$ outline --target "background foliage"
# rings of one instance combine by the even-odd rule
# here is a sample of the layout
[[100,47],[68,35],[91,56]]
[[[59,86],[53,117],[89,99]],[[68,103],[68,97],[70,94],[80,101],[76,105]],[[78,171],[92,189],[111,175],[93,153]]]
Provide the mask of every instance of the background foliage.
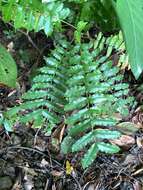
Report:
[[4,1],[2,0],[1,4],[0,9],[2,12],[4,21],[8,22],[12,20],[16,29],[20,28],[24,28],[28,30],[29,31],[33,30],[36,32],[41,31],[39,30],[44,30],[45,34],[49,35],[53,32],[53,28],[57,28],[59,30],[61,26],[61,20],[66,18],[69,13],[69,9],[62,7],[65,5],[59,1],[52,1],[48,3],[42,3],[38,0],[27,0],[23,1],[19,0],[10,0]]
[[0,44],[0,83],[2,83],[10,87],[16,87],[17,71],[16,63],[15,62],[11,55],[10,55],[4,47]]
[[121,26],[121,27],[123,31],[124,37],[129,55],[131,67],[133,73],[136,78],[139,78],[143,70],[143,56],[142,52],[143,46],[142,40],[143,42],[143,33],[141,25],[142,27],[143,22],[141,18],[143,17],[143,3],[141,0],[137,0],[136,2],[132,0],[128,0],[124,1],[125,0],[120,0],[113,4],[117,13]]

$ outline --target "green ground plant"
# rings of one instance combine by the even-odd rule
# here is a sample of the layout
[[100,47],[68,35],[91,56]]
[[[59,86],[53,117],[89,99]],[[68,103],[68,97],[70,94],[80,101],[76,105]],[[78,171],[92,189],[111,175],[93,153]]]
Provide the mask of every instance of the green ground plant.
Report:
[[[22,104],[11,109],[5,113],[6,118],[10,118],[14,121],[26,124],[31,123],[33,127],[43,128],[49,135],[53,128],[59,125],[64,118],[67,125],[68,134],[65,138],[61,146],[64,153],[79,151],[86,147],[87,151],[82,161],[82,164],[84,168],[88,167],[94,160],[98,152],[101,151],[107,153],[115,153],[120,150],[118,146],[103,142],[106,139],[112,139],[120,137],[120,132],[114,130],[114,126],[121,120],[115,116],[120,113],[121,118],[128,116],[130,107],[131,107],[135,98],[128,96],[129,92],[129,85],[123,82],[123,76],[117,66],[113,66],[111,56],[113,49],[115,52],[115,47],[120,50],[122,44],[118,35],[114,41],[114,38],[105,38],[100,32],[96,40],[92,40],[88,43],[83,43],[76,45],[72,45],[65,41],[61,41],[60,45],[57,45],[55,49],[51,52],[51,56],[45,58],[46,65],[39,69],[39,73],[33,80],[32,88],[22,96]],[[113,127],[113,129],[109,131],[108,127]],[[92,146],[88,149],[88,145]]]
[[[143,56],[142,52],[143,46],[142,18],[143,14],[141,0],[137,0],[135,4],[133,0],[111,0],[107,2],[107,0],[70,0],[66,1],[44,0],[0,0],[0,11],[4,22],[11,22],[15,29],[23,29],[29,31],[37,32],[43,30],[47,36],[51,36],[54,42],[56,41],[55,50],[53,50],[49,56],[45,57],[45,66],[39,69],[38,74],[34,77],[31,89],[22,96],[22,103],[18,106],[14,107],[3,113],[0,122],[1,124],[6,121],[5,128],[8,128],[18,122],[26,124],[32,124],[33,127],[40,127],[50,135],[53,129],[64,121],[67,126],[67,134],[62,143],[61,148],[64,153],[86,150],[82,162],[83,169],[87,167],[94,161],[99,151],[112,154],[120,151],[119,147],[108,142],[109,139],[119,138],[121,134],[113,128],[120,120],[129,114],[129,108],[133,106],[134,98],[129,95],[129,85],[123,81],[124,77],[121,73],[120,68],[113,64],[112,56],[113,52],[117,54],[121,62],[127,59],[129,53],[129,63],[135,77],[138,79],[143,69]],[[12,64],[15,69],[16,65],[6,50],[0,46],[1,65],[0,70],[1,76],[6,75],[6,82],[3,78],[0,78],[1,83],[10,87],[14,87],[16,83],[17,73],[16,68],[13,73],[9,72]],[[65,30],[63,23],[74,29],[75,41],[71,43],[67,40],[63,40],[59,34],[55,41],[54,35]],[[82,33],[93,27],[107,34],[115,33],[109,37],[105,37],[101,32],[93,39],[89,38],[86,44],[82,38]],[[121,30],[123,31],[123,35],[115,35]],[[115,117],[120,114],[119,118]]]

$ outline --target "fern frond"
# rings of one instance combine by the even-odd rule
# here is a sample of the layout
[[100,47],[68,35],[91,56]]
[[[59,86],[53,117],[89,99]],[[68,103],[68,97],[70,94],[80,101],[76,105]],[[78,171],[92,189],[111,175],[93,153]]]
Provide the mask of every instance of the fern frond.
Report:
[[20,115],[19,120],[19,121],[23,123],[27,123],[29,122],[33,123],[33,127],[40,127],[44,126],[48,132],[55,126],[59,123],[60,123],[63,118],[64,112],[64,108],[63,108],[66,102],[65,97],[64,99],[64,94],[66,90],[66,78],[67,78],[65,70],[65,62],[64,64],[66,48],[65,47],[65,43],[63,40],[64,47],[60,46],[57,46],[57,48],[51,52],[51,57],[47,58],[45,58],[46,66],[43,67],[39,69],[39,74],[33,79],[33,83],[31,89],[22,96],[22,100],[23,100],[22,104],[18,107],[10,109],[7,113],[7,115],[11,116],[16,114]]
[[[113,66],[112,56],[112,51],[115,51],[115,47],[120,49],[120,43],[117,43],[118,39],[116,38],[112,41],[107,42],[107,39],[100,33],[95,41],[91,41],[90,43],[79,44],[75,46],[71,45],[69,46],[68,42],[62,42],[51,52],[51,56],[45,59],[46,65],[39,69],[39,73],[33,80],[32,88],[22,96],[23,103],[18,108],[14,108],[7,113],[11,116],[14,114],[18,113],[19,119],[20,122],[27,123],[31,122],[34,127],[46,127],[48,133],[55,126],[61,122],[63,117],[66,118],[66,123],[68,127],[68,134],[63,141],[61,147],[64,153],[79,151],[83,149],[87,150],[82,161],[84,168],[93,162],[98,152],[114,153],[120,150],[117,146],[104,142],[105,138],[107,140],[120,137],[120,133],[112,129],[119,121],[121,117],[126,117],[129,113],[129,107],[131,107],[134,101],[133,97],[129,96],[129,85],[123,81],[123,77],[118,66]],[[109,45],[110,43],[110,53],[108,52]]]
[[[69,150],[76,151],[80,151],[88,146],[88,145],[94,143],[85,155],[82,161],[83,167],[87,167],[88,165],[92,163],[98,151],[102,151],[108,153],[114,153],[120,150],[119,148],[111,144],[102,142],[104,138],[105,139],[111,139],[120,137],[120,132],[107,129],[96,129],[96,126],[109,127],[116,125],[120,120],[114,116],[118,113],[122,116],[127,116],[129,112],[128,110],[129,106],[133,104],[133,97],[128,97],[129,89],[129,84],[122,82],[123,78],[123,74],[120,74],[120,70],[117,66],[113,66],[113,61],[112,63],[111,56],[112,52],[116,50],[121,51],[122,40],[118,39],[119,36],[115,36],[107,40],[100,32],[96,41],[92,43],[88,44],[83,44],[73,47],[69,54],[71,58],[69,60],[70,68],[68,71],[69,80],[67,81],[68,87],[65,94],[68,103],[65,106],[65,111],[69,111],[71,112],[70,116],[66,119],[66,123],[67,123],[69,127],[68,132],[68,136],[72,138],[77,138],[76,142],[72,144],[72,148]],[[104,51],[105,56],[102,55]],[[104,149],[104,144],[106,145]],[[62,149],[64,146],[62,144]]]
[[57,24],[59,26],[60,21],[68,16],[69,12],[69,9],[63,7],[63,3],[59,1],[54,1],[44,4],[41,2],[37,0],[28,0],[24,1],[10,0],[2,0],[1,4],[0,5],[0,9],[2,12],[3,17],[4,21],[8,22],[9,21],[13,21],[15,29],[16,28],[24,28],[28,30],[29,31],[33,30],[37,32],[43,29],[46,35],[50,35],[53,31],[53,29],[56,25]]

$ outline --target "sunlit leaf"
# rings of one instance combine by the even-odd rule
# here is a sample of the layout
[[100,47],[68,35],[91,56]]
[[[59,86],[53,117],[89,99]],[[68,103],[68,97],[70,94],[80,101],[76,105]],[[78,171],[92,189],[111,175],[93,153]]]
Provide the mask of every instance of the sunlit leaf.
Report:
[[0,43],[0,83],[2,83],[10,87],[16,87],[17,72],[17,68],[16,64],[14,60],[10,54]]
[[143,45],[142,40],[143,42],[143,33],[142,29],[143,21],[143,1],[141,0],[135,0],[137,1],[131,0],[120,0],[114,1],[115,0],[112,1],[116,11],[122,28],[127,49],[129,54],[129,58],[131,67],[131,69],[135,77],[138,78],[142,72],[143,70],[143,52],[142,54]]

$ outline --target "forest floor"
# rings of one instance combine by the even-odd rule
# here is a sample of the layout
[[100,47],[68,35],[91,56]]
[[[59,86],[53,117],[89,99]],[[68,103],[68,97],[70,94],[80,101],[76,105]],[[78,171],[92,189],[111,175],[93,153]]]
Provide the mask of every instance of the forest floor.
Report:
[[[143,114],[140,110],[140,106],[137,107],[129,121],[137,124],[138,127],[132,135],[129,131],[124,131],[124,133],[116,143],[121,147],[121,152],[112,156],[103,154],[99,154],[93,165],[84,171],[80,164],[81,153],[64,155],[60,151],[60,144],[56,142],[58,138],[60,130],[64,127],[62,123],[53,133],[52,137],[46,135],[39,129],[34,129],[30,126],[20,126],[22,125],[15,126],[14,132],[7,132],[4,128],[0,127],[0,190],[33,190],[31,189],[40,190],[143,190],[143,124]],[[0,112],[14,105],[19,101],[20,95],[30,87],[30,81],[34,72],[34,68],[38,67],[42,65],[42,56],[48,54],[53,47],[52,39],[48,39],[41,33],[34,35],[25,33],[22,31],[14,32],[9,25],[5,25],[0,22],[0,41],[12,54],[18,65],[18,79],[20,86],[17,90],[8,88],[8,87],[0,84]],[[141,97],[140,93],[135,96]]]

